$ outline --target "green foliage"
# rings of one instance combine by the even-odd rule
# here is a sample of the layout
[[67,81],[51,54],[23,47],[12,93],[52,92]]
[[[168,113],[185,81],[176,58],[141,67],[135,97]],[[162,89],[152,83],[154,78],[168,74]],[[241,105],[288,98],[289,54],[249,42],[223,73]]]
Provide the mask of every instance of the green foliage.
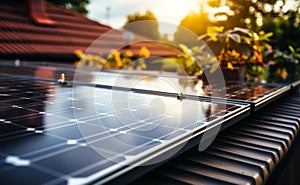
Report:
[[[262,31],[266,33],[273,33],[272,39],[270,43],[273,47],[282,50],[287,50],[289,45],[292,45],[300,49],[300,16],[299,11],[300,5],[300,1],[293,1],[293,5],[292,9],[286,9],[287,0],[280,1],[276,0],[227,0],[226,3],[234,13],[233,15],[229,16],[227,20],[223,22],[212,22],[209,18],[208,13],[205,12],[202,4],[198,13],[191,13],[181,20],[180,26],[184,27],[192,31],[198,35],[202,35],[206,33],[206,28],[210,26],[223,26],[226,31],[236,27],[247,28],[258,33]],[[178,29],[174,36],[177,43],[182,43],[189,44],[191,39],[186,37],[184,30],[178,28]],[[212,7],[218,7],[222,4],[220,0],[208,0],[207,3]],[[268,10],[264,7],[270,8]]]
[[[130,15],[127,16],[127,20],[125,26],[124,24],[124,29],[130,31],[144,36],[152,39],[156,40],[160,38],[158,22],[156,17],[152,11],[148,10],[144,13],[138,12],[134,14]],[[137,21],[142,21],[144,22],[139,22],[139,24],[130,24],[128,23],[132,23]]]
[[[148,68],[144,60],[144,58],[150,57],[150,51],[145,47],[141,47],[140,51],[139,52],[139,56],[134,56],[134,54],[129,50],[125,51],[122,55],[119,51],[113,49],[110,53],[105,59],[105,57],[98,54],[87,54],[85,53],[81,50],[75,50],[74,53],[80,60],[75,63],[76,65],[80,65],[81,67],[100,68],[105,68],[120,69],[125,68],[128,70],[134,70],[132,69],[140,70]],[[136,62],[134,64],[133,62],[134,58]]]
[[299,49],[300,45],[300,29],[299,25],[300,15],[299,13],[292,10],[290,10],[281,16],[275,17],[271,16],[273,15],[268,15],[264,16],[263,21],[263,25],[259,29],[267,32],[272,31],[274,34],[273,38],[271,42],[272,46],[277,49],[283,50],[287,50],[289,45],[292,45]]
[[248,29],[242,28],[237,28],[231,29],[224,31],[224,27],[214,27],[216,26],[207,28],[207,34],[200,36],[201,40],[202,38],[214,52],[218,59],[218,64],[213,64],[210,71],[214,72],[217,68],[219,64],[223,68],[227,68],[233,70],[241,66],[246,66],[246,79],[250,81],[261,81],[266,75],[265,68],[264,70],[263,52],[268,45],[269,38],[274,34],[270,33],[265,33],[263,32],[257,33]]
[[300,67],[299,63],[300,57],[300,49],[295,49],[294,47],[290,46],[289,47],[289,51],[281,51],[277,49],[269,49],[264,56],[264,60],[267,61],[266,65],[269,69],[269,74],[268,81],[273,82],[280,82],[284,83],[288,82],[292,82],[300,78]]
[[66,8],[74,10],[82,14],[86,15],[88,13],[88,9],[87,11],[86,6],[90,3],[89,0],[47,0],[47,1],[60,6],[66,7]]
[[179,46],[182,51],[177,57],[169,58],[167,59],[178,65],[182,71],[183,69],[183,71],[190,76],[201,77],[203,73],[203,70],[209,66],[213,65],[216,61],[214,57],[209,54],[204,52],[199,46],[195,46],[190,48],[183,44],[179,44]]
[[[274,6],[277,1],[278,0],[259,0],[255,1],[251,0],[227,0],[227,5],[229,5],[230,9],[234,11],[234,15],[233,16],[229,16],[228,19],[224,25],[226,29],[232,28],[235,27],[243,27],[258,31],[259,30],[256,30],[257,26],[257,20],[260,16],[264,17],[267,14],[272,14],[272,17],[278,17],[280,13],[274,11]],[[265,8],[266,5],[270,5],[271,10],[268,13]]]
[[[299,25],[300,21],[300,15],[298,11],[300,7],[300,1],[289,1],[285,0],[281,1],[275,0],[259,0],[255,1],[251,0],[227,0],[227,3],[234,12],[235,13],[233,16],[229,17],[227,21],[223,24],[226,29],[234,27],[245,27],[257,32],[263,31],[266,32],[272,32],[273,36],[271,42],[270,42],[273,47],[282,50],[288,50],[288,45],[292,45],[298,48],[300,47],[300,29]],[[288,9],[285,7],[288,2],[293,3],[293,6]],[[264,8],[267,6],[269,9]],[[263,21],[257,21],[261,19]]]
[[217,35],[220,33],[222,33],[224,29],[224,27],[210,26],[212,27],[208,27],[207,30],[207,35],[214,41],[218,41]]

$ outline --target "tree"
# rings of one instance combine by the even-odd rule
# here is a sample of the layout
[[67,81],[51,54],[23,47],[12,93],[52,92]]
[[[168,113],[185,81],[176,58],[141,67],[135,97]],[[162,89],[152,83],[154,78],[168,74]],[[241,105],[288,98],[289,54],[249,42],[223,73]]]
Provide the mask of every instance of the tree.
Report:
[[[184,44],[190,47],[192,47],[194,42],[193,40],[195,39],[195,35],[201,35],[206,33],[206,31],[207,27],[212,25],[214,24],[210,21],[209,16],[207,12],[204,12],[203,7],[201,7],[199,12],[198,13],[192,12],[182,19],[179,26],[174,34],[174,39],[175,43],[180,44]],[[195,34],[191,34],[192,31]]]
[[273,17],[281,16],[280,15],[282,10],[284,6],[285,0],[281,1],[282,5],[278,4],[279,0],[255,0],[257,1],[251,0],[227,0],[227,4],[234,13],[234,15],[228,18],[227,25],[229,25],[232,27],[246,27],[253,30],[257,29],[257,28],[263,24],[262,19],[262,18],[268,14]]
[[[220,22],[214,22],[210,19],[209,12],[204,12],[204,9],[198,13],[193,13],[188,15],[182,20],[180,25],[194,32],[195,34],[200,35],[204,33],[207,27],[212,25],[223,26],[227,30],[232,29],[235,27],[247,28],[257,32],[273,32],[274,34],[272,38],[271,44],[276,48],[287,50],[289,45],[293,45],[296,49],[300,47],[300,16],[298,11],[300,8],[300,1],[284,0],[226,0],[228,1],[220,0],[208,0],[207,2],[210,7],[216,9],[227,5],[233,13],[233,15],[226,15],[228,20]],[[178,30],[174,37],[177,38],[177,42],[180,42],[184,43],[183,34],[180,34]],[[286,4],[293,2],[294,6],[289,6]]]
[[272,44],[274,48],[282,50],[286,50],[291,46],[295,47],[296,48],[300,48],[300,25],[299,27],[300,15],[296,12],[298,11],[290,10],[286,12],[281,16],[275,17],[273,17],[269,15],[264,16],[263,20],[263,24],[260,28],[260,29],[265,31],[266,32],[273,32],[274,34],[271,44]]
[[[300,7],[300,1],[292,0],[227,0],[226,5],[235,13],[231,16],[228,16],[228,20],[220,24],[227,29],[231,29],[235,27],[241,27],[250,29],[256,32],[274,32],[273,36],[271,39],[271,43],[273,47],[283,50],[288,50],[288,46],[292,45],[297,48],[300,47],[300,29],[299,25],[300,19],[299,13],[298,11]],[[226,1],[218,0],[209,0],[211,6],[216,7],[220,6],[223,1],[223,3]],[[293,3],[293,6],[289,5],[289,3]]]
[[[132,15],[128,15],[127,18],[127,20],[124,26],[124,29],[138,34],[142,35],[151,39],[152,39],[156,40],[160,38],[158,23],[157,19],[153,12],[150,10],[148,10],[144,13],[139,12]],[[136,22],[138,21],[143,21],[136,24],[129,24],[132,23]]]
[[47,1],[60,6],[66,7],[66,8],[74,10],[82,14],[86,15],[88,12],[87,8],[86,10],[86,5],[89,4],[89,0],[47,0]]

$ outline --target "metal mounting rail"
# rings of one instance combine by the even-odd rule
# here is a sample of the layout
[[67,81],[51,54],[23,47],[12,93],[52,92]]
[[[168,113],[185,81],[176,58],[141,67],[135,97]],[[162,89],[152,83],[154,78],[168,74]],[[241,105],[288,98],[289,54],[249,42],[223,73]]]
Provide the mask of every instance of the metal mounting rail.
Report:
[[[172,97],[176,98],[181,101],[184,99],[202,101],[206,102],[219,103],[224,103],[232,105],[244,105],[250,104],[251,112],[255,112],[257,110],[261,108],[288,92],[295,87],[300,84],[300,80],[289,85],[284,86],[276,91],[266,95],[266,97],[259,101],[252,101],[226,98],[220,97],[205,96],[201,96],[179,93],[165,92],[152,90],[148,90],[135,88],[131,88],[118,86],[114,86],[101,84],[95,84],[80,82],[70,82],[65,86],[72,87],[73,85],[77,85],[93,87],[106,89],[113,90],[129,92],[142,94],[157,95],[157,96]],[[2,74],[0,72],[0,76],[4,76],[13,78],[33,80],[34,81],[41,81],[57,83],[57,80],[52,79],[44,78],[33,77],[20,75]],[[252,84],[257,84],[255,83],[249,83]]]

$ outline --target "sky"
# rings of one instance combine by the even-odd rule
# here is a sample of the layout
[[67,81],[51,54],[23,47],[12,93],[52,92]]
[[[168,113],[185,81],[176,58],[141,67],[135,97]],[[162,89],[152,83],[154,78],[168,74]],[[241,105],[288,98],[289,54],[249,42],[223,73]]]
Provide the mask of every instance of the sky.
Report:
[[[111,26],[114,28],[121,28],[124,24],[126,20],[127,15],[145,11],[149,9],[153,11],[159,21],[168,23],[178,25],[183,18],[189,13],[193,11],[198,13],[199,9],[199,3],[205,0],[146,0],[91,0],[89,5],[86,7],[89,11],[88,17],[92,19]],[[165,30],[161,24],[160,29],[161,34],[171,34],[177,30],[175,26]],[[156,1],[158,3],[153,3]]]
[[[141,12],[145,11],[149,9],[153,11],[159,21],[171,24],[175,26],[169,26],[165,24],[160,24],[160,30],[161,34],[167,33],[171,38],[173,34],[176,30],[176,27],[180,22],[188,13],[193,12],[198,12],[200,3],[206,2],[206,0],[90,0],[90,4],[87,6],[88,12],[88,17],[99,22],[110,26],[117,29],[121,28],[124,24],[126,20],[127,15],[133,14],[137,12]],[[293,7],[294,0],[288,0],[288,4],[287,8]]]

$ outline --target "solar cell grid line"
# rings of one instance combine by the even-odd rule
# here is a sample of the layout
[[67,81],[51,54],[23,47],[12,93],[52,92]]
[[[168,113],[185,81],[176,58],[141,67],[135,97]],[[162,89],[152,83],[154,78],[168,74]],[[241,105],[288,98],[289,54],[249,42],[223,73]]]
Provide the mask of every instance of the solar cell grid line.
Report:
[[[35,94],[31,92],[26,99],[19,96],[20,94],[21,93],[26,95],[29,92],[22,92],[22,89],[19,90],[17,89],[14,91],[19,93],[17,93],[18,96],[16,97],[15,95],[7,94],[6,99],[1,100],[1,102],[5,104],[5,103],[9,104],[13,106],[17,106],[18,103],[22,103],[22,107],[28,107],[36,105],[37,106],[44,103],[44,101],[43,99],[47,98],[47,102],[50,103],[51,103],[51,99],[53,99],[53,97],[46,97],[52,95],[45,92],[45,94]],[[6,108],[7,109],[10,107],[1,107],[2,109]],[[67,101],[65,100],[60,100],[63,101]],[[56,99],[58,99],[57,96]],[[2,87],[4,87],[3,85]],[[6,100],[7,99],[9,100]]]
[[[196,94],[194,92],[183,90],[184,93],[177,95],[178,98],[199,99],[202,101],[219,101],[229,103],[231,102],[236,103],[242,103],[240,104],[250,103],[251,105],[252,112],[261,108],[272,101],[273,101],[284,94],[290,91],[291,87],[289,85],[281,84],[252,83],[230,82],[226,84],[226,89],[227,93],[224,97],[217,92],[224,87],[219,87],[214,83],[214,89],[210,90],[204,94]],[[142,84],[141,86],[137,86],[133,88],[123,87],[123,84],[127,83],[119,83],[113,84],[113,81],[107,82],[103,80],[97,81],[96,79],[95,82],[96,86],[111,89],[118,89],[126,91],[140,92],[144,93],[155,94],[164,96],[175,96],[171,94],[176,92],[169,90],[171,89],[164,90],[160,92],[156,90],[152,90],[153,88]],[[127,80],[126,76],[122,74],[118,74],[117,76],[121,76],[116,80]],[[135,80],[139,80],[138,77],[131,77],[131,81]],[[170,79],[165,80],[160,78],[159,82],[164,81],[171,81]],[[101,75],[100,74],[101,78],[106,76],[105,73]],[[195,87],[200,84],[198,83]],[[155,77],[156,79],[160,77]],[[172,81],[172,83],[177,83]],[[112,74],[109,75],[112,76]]]
[[[95,79],[94,83],[96,84],[111,85],[114,83],[115,79],[121,80],[125,80],[124,79],[128,82],[141,78],[143,78],[145,75],[141,74],[131,74],[123,73],[121,72],[117,75],[112,72],[101,72],[101,73],[100,77]],[[234,83],[232,82],[227,85],[227,90],[229,91],[233,91],[227,94],[232,95],[233,95],[235,100],[236,98],[236,94],[232,93],[235,92],[232,90],[236,89],[240,89],[241,94],[245,94],[239,98],[243,98],[247,91],[243,90],[242,89],[247,89],[247,85],[249,88],[250,84],[254,89],[259,87],[263,85],[267,85],[267,89],[272,87],[276,88],[276,86],[282,86],[282,84],[273,85],[256,83],[250,83],[244,84],[244,87],[242,88],[240,83]],[[178,77],[175,78],[174,76],[168,76],[158,77],[158,75],[152,75],[152,76],[147,73],[146,75],[148,75],[147,79],[156,79],[156,82],[163,82],[164,80],[165,79],[172,83],[178,83]],[[38,69],[34,67],[36,66],[31,66],[30,70],[33,72],[28,74],[34,74],[34,71]],[[63,70],[59,67],[56,67],[57,72],[58,71]],[[146,89],[149,87],[149,83],[147,88],[147,86],[142,86],[144,87],[140,89]],[[44,68],[43,70],[46,71],[51,69]],[[187,80],[191,82],[195,80],[196,79],[194,79]],[[39,77],[37,76],[32,79],[38,79]],[[53,80],[53,78],[48,78],[48,80]],[[89,77],[94,79],[93,75]],[[53,69],[50,70],[55,70],[55,68]],[[91,71],[88,72],[91,73]],[[45,80],[47,79],[42,79]]]
[[[289,130],[282,129],[282,126],[289,127],[293,130],[298,131],[299,127],[297,120],[300,117],[295,115],[292,118],[283,111],[274,119],[266,117],[271,121],[267,124],[259,120],[254,122],[249,117],[249,122],[244,121],[237,124],[230,130],[224,133],[224,137],[217,139],[215,143],[209,147],[214,150],[208,149],[206,153],[212,156],[218,155],[224,158],[224,159],[231,158],[232,160],[229,170],[233,166],[239,161],[245,161],[245,163],[238,166],[238,171],[242,171],[244,177],[244,171],[247,171],[249,166],[247,163],[252,162],[259,167],[260,163],[265,165],[262,166],[269,167],[267,173],[261,173],[262,168],[257,170],[257,175],[251,175],[251,178],[247,182],[251,184],[253,180],[262,177],[265,183],[272,184],[276,183],[277,178],[272,180],[272,176],[277,175],[281,173],[281,169],[276,173],[275,168],[278,164],[286,161],[279,161],[280,153],[265,148],[263,144],[253,147],[245,143],[241,144],[240,140],[235,141],[225,141],[229,138],[236,137],[230,133],[238,132],[246,134],[245,140],[250,132],[253,137],[261,138],[264,143],[269,146],[275,145],[281,151],[286,152],[282,144],[286,144],[289,148],[294,141],[297,131],[291,134],[295,137],[290,137],[291,135]],[[265,118],[265,111],[273,112],[269,107],[276,107],[282,104],[284,105],[287,100],[294,98],[294,93],[291,93],[268,106],[257,114],[253,114],[258,118]],[[204,163],[200,162],[201,166],[194,169],[192,166],[182,166],[182,163],[177,163],[187,170],[192,170],[196,173],[200,173],[201,175],[211,177],[207,171],[203,171],[201,167]],[[151,184],[151,180],[152,172],[146,179],[138,180],[135,184],[139,184],[145,180],[149,184]],[[286,122],[279,125],[276,120],[281,117],[282,115]],[[196,150],[193,154],[197,155],[199,162],[203,159],[202,155]],[[227,176],[229,182],[234,181],[236,176],[232,174]],[[176,162],[174,159],[170,164],[176,163],[182,161],[182,157],[178,157]],[[260,126],[267,125],[270,129],[267,130],[263,128],[255,127],[255,125]],[[159,168],[166,173],[169,170],[165,168]],[[278,141],[277,143],[275,142],[269,143],[270,139]],[[216,163],[212,162],[208,166],[211,167]],[[174,179],[179,177],[176,173]],[[216,178],[224,180],[221,176]],[[266,181],[270,178],[271,176],[271,182]],[[160,171],[154,170],[154,174]],[[262,162],[253,161],[258,159]],[[274,130],[281,130],[281,132],[277,132]],[[221,169],[225,166],[221,164]],[[226,150],[226,154],[222,152]],[[288,151],[293,153],[293,148],[292,151]],[[243,157],[247,155],[247,158]],[[223,159],[219,160],[223,162]],[[190,178],[188,175],[186,178]],[[189,156],[186,158],[190,159]],[[293,160],[291,160],[292,164]]]
[[[22,156],[28,156],[26,157],[35,156],[39,156],[39,154],[39,153],[44,155],[41,155],[40,158],[41,159],[46,155],[42,153],[48,152],[47,153],[51,156],[55,156],[55,153],[51,152],[49,154],[49,151],[53,151],[53,149],[62,147],[61,148],[61,149],[56,152],[64,154],[63,150],[64,151],[69,151],[70,147],[68,150],[67,148],[63,149],[66,141],[70,138],[59,137],[55,137],[55,129],[56,130],[61,130],[62,128],[66,128],[74,124],[69,124],[71,125],[66,125],[61,127],[47,128],[41,133],[40,134],[44,136],[49,135],[48,137],[53,138],[51,137],[61,140],[61,141],[54,145],[56,147],[42,147],[30,153],[26,152],[21,155]],[[27,109],[31,111],[35,110],[34,106],[37,104],[32,104],[32,106],[24,106],[20,109]],[[65,104],[67,102],[62,101],[56,102],[55,101],[56,96],[47,96],[47,98],[54,98],[54,104],[57,103]],[[47,113],[49,111],[45,111],[45,114],[42,114],[39,116],[48,117],[52,115],[47,115]],[[153,143],[153,141],[149,138],[145,137],[146,141],[149,141]],[[167,135],[171,133],[165,133],[165,134],[160,137],[167,137],[169,136]],[[20,140],[22,139],[23,144],[26,144],[25,140],[21,137]],[[31,137],[27,135],[23,137],[26,138]],[[16,119],[11,119],[14,121],[18,120],[17,116]],[[54,131],[54,132],[49,134],[48,131],[52,132],[50,130]],[[11,138],[11,140],[15,140],[18,138]],[[118,136],[122,136],[123,137],[124,135],[117,134]],[[231,108],[233,107],[230,107],[228,111],[229,113]],[[40,110],[36,110],[35,112],[40,112]],[[56,112],[54,112],[52,116],[56,114]],[[31,135],[35,135],[34,131]],[[55,94],[56,91],[51,92]],[[206,104],[211,104],[208,102],[206,102]],[[60,118],[58,119],[63,119],[63,116]],[[158,138],[156,142],[160,141],[159,140]],[[133,135],[135,134],[131,133],[129,134]],[[140,137],[142,136],[138,135],[136,136]],[[145,146],[148,143],[144,143]],[[65,91],[66,95],[68,94]],[[41,101],[44,102],[48,102],[46,101]],[[180,136],[180,132],[178,135]],[[17,151],[20,149],[16,149]],[[177,101],[179,100],[174,99]],[[48,157],[44,158],[47,159]],[[30,97],[33,98],[35,97]],[[73,100],[68,100],[71,101]]]
[[[239,99],[234,99],[222,97],[208,96],[202,96],[186,94],[178,94],[170,92],[165,92],[148,90],[140,89],[115,86],[110,86],[106,85],[96,84],[95,87],[109,89],[118,90],[127,92],[129,91],[135,93],[150,94],[159,95],[157,96],[177,97],[177,99],[186,99],[202,101],[213,102],[217,102],[229,104],[253,104],[254,106],[259,103],[259,100],[262,101],[263,99],[255,99],[255,101],[251,101],[251,98],[247,100]],[[267,96],[270,99],[269,95],[272,95],[271,99],[277,95],[281,94],[286,91],[290,89],[283,87],[281,89],[277,89],[280,91],[278,93],[276,90],[276,94],[271,93]],[[260,97],[266,96],[264,95],[260,95]]]
[[[248,96],[240,97],[244,99],[242,100],[248,100],[244,98],[249,98],[249,95],[246,94],[247,91],[251,92],[254,90],[249,87],[256,89],[262,88],[260,93],[267,93],[276,89],[277,88],[281,87],[282,86],[268,85],[266,83],[264,88],[262,84],[251,84],[243,83],[245,84],[237,83],[228,83],[227,86],[226,90],[228,91],[228,95],[234,95],[240,93]],[[142,77],[132,77],[128,80],[127,76],[120,74],[116,76],[121,76],[117,79],[122,81],[119,83],[119,82],[114,84],[115,80],[111,80],[108,82],[104,80],[106,75],[107,75],[106,73],[102,72],[103,74],[98,77],[102,79],[99,81],[95,80],[95,84],[101,86],[106,87],[104,86],[111,87],[116,86],[122,88],[129,88],[123,85],[127,83],[121,83],[123,81],[128,81],[129,84],[132,81],[137,80]],[[150,77],[148,78],[153,78],[154,81],[167,83],[163,81],[166,80],[170,81],[175,84],[179,82],[171,78],[154,77]],[[142,84],[137,84],[136,89],[143,89],[152,90],[153,87],[144,85],[146,83],[140,83]],[[211,95],[211,92],[205,92],[209,94],[201,94],[197,96],[206,96]],[[191,92],[187,92],[183,94],[185,94],[192,95],[196,95]],[[220,89],[218,88],[214,88],[216,89],[211,89],[216,92]],[[171,92],[169,88],[166,92],[168,92],[172,93],[172,90]],[[193,81],[195,81],[191,79],[189,80],[187,79],[187,81]],[[112,75],[111,73],[109,76],[111,77]],[[223,87],[220,86],[220,88],[223,88]],[[101,78],[103,77],[104,79]]]
[[[106,99],[105,97],[104,99]],[[121,110],[121,112],[122,112],[122,111]],[[100,114],[101,116],[101,113]]]
[[[220,98],[237,102],[242,102],[247,103],[252,102],[253,111],[257,107],[263,107],[263,104],[266,103],[287,91],[290,89],[290,86],[286,86],[283,84],[276,84],[254,83],[242,83],[230,82],[226,84],[226,88],[227,92],[226,96],[219,97],[215,92],[213,96],[211,91],[205,92],[207,94],[195,94],[195,92],[191,91],[184,92],[185,97],[189,97],[189,98],[194,96],[203,98],[202,99],[203,102],[206,97],[211,97],[215,100]],[[95,75],[99,77],[92,81],[88,82],[84,80],[77,85],[82,85],[93,86],[112,89],[112,88],[121,90],[128,91],[128,87],[123,85],[130,83],[135,80],[139,80],[144,77],[140,74],[134,75],[129,75],[124,73],[115,74],[111,72],[101,72],[101,75]],[[142,83],[135,88],[130,89],[138,93],[147,93],[160,95],[165,96],[173,96],[175,92],[177,97],[179,92],[170,91],[170,89],[162,89],[162,91],[155,89],[159,86],[148,85],[152,83],[145,85]],[[178,78],[168,76],[166,77],[159,77],[154,75],[146,78],[149,79],[156,79],[156,83],[164,83],[168,82],[176,84],[178,83]],[[191,83],[196,79],[184,79]],[[116,79],[122,81],[119,83],[115,84],[114,83]],[[219,88],[215,88],[211,90],[217,92]],[[120,83],[124,80],[127,83]],[[92,74],[91,78],[95,78]],[[30,69],[34,71],[34,68]],[[42,80],[47,80],[45,79],[39,79]],[[52,80],[54,82],[57,80]],[[35,79],[36,77],[32,78]]]
[[[23,110],[37,112],[43,112],[38,118],[43,118],[43,122],[50,118],[56,118],[63,121],[57,121],[38,127],[43,129],[41,133],[32,132],[33,128],[29,126],[25,133],[31,133],[19,136],[21,137],[11,137],[10,140],[14,141],[18,140],[25,145],[28,138],[35,143],[31,138],[39,134],[40,138],[44,137],[53,143],[51,147],[42,144],[29,147],[32,151],[25,149],[20,150],[12,148],[10,151],[15,151],[20,160],[25,159],[32,159],[32,164],[35,168],[30,167],[33,171],[37,170],[50,176],[60,174],[46,182],[52,183],[57,182],[64,182],[70,180],[76,182],[84,181],[89,182],[99,178],[105,179],[106,177],[101,171],[108,175],[114,171],[121,168],[119,165],[107,167],[99,166],[88,160],[84,160],[81,164],[75,163],[73,167],[60,169],[54,163],[68,164],[68,162],[60,160],[70,157],[73,154],[91,154],[92,150],[97,156],[98,154],[88,146],[85,139],[94,143],[98,144],[98,152],[103,152],[112,156],[123,157],[121,161],[131,164],[135,161],[140,161],[145,158],[152,158],[148,156],[159,150],[167,151],[174,147],[176,142],[185,138],[193,138],[187,136],[196,130],[203,131],[201,128],[218,122],[224,119],[229,119],[239,116],[238,111],[247,111],[248,104],[248,100],[232,100],[228,101],[226,97],[223,101],[212,99],[209,92],[207,97],[196,96],[192,95],[181,102],[177,100],[178,93],[165,91],[150,93],[151,89],[136,88],[137,92],[130,91],[129,103],[137,103],[141,105],[140,107],[131,105],[130,109],[122,109],[118,108],[118,114],[122,119],[123,128],[118,124],[118,120],[106,120],[115,116],[111,106],[108,106],[112,97],[110,95],[111,91],[117,92],[119,86],[112,86],[112,90],[102,88],[98,87],[94,88],[95,84],[77,84],[94,91],[100,91],[95,96],[94,100],[104,100],[94,102],[88,96],[78,100],[73,96],[74,92],[70,93],[69,88],[60,87],[55,84],[55,79],[49,80],[39,79],[35,77],[31,79],[21,79],[17,86],[11,87],[9,83],[4,83],[9,87],[15,91],[17,96],[22,95],[22,87],[26,86],[31,87],[28,92],[38,91],[41,87],[36,87],[32,84],[37,83],[41,80],[45,82],[45,87],[51,86],[50,92],[38,97],[39,93],[32,97],[22,96],[24,99],[18,98],[16,102],[21,103],[32,100],[30,106],[19,106],[18,110]],[[193,102],[197,102],[195,107],[199,106],[208,111],[201,111],[202,117],[192,116],[183,117],[183,124],[177,128],[176,120],[179,113],[188,115],[193,109],[184,111],[176,110],[171,111],[168,117],[164,118],[160,113],[146,120],[149,109],[149,104],[141,102],[141,99],[152,99],[161,93],[160,98],[164,100],[170,99],[178,104],[189,101]],[[131,147],[118,149],[118,145],[114,145],[117,149],[110,146],[103,147],[104,141],[111,140],[112,137],[118,141],[130,142]],[[87,134],[89,137],[79,138],[81,131],[75,128],[79,125],[85,126],[88,131],[98,131],[93,133]],[[239,94],[239,88],[243,88],[247,85],[234,84],[227,89],[232,91],[235,96]],[[267,90],[269,87],[275,91],[283,87],[281,86],[271,86],[264,84],[262,92],[266,94],[272,92]],[[137,122],[133,117],[124,123],[125,116],[129,113],[136,114],[137,118],[146,122]],[[0,172],[2,164],[9,165],[4,161],[13,153],[5,152],[0,163]],[[227,104],[225,109],[210,108],[206,105],[221,105]],[[38,107],[43,102],[48,111],[43,111]],[[95,156],[99,163],[106,160]],[[72,116],[72,112],[78,113],[79,118]],[[108,124],[99,124],[99,120],[107,119],[102,123],[110,123]],[[171,104],[167,102],[168,107],[179,107]],[[150,130],[153,132],[146,136],[145,132]],[[124,104],[126,101],[121,100],[116,103]],[[17,117],[12,121],[22,121],[22,120]],[[192,92],[188,92],[181,95],[187,96]],[[123,93],[128,94],[127,89],[124,89]],[[263,95],[257,99],[262,99],[266,96]],[[36,118],[36,116],[28,116],[28,118]],[[72,158],[77,161],[79,156]],[[179,79],[171,78],[174,82]],[[259,85],[254,83],[253,88]],[[135,142],[131,143],[133,138],[135,138]],[[170,94],[173,95],[171,97],[165,96]],[[39,101],[44,98],[48,99],[43,101]],[[63,178],[59,180],[55,180],[55,178]],[[114,166],[114,170],[109,168]],[[8,104],[13,102],[6,101]],[[193,99],[189,97],[198,97]],[[12,83],[15,79],[10,80]]]

